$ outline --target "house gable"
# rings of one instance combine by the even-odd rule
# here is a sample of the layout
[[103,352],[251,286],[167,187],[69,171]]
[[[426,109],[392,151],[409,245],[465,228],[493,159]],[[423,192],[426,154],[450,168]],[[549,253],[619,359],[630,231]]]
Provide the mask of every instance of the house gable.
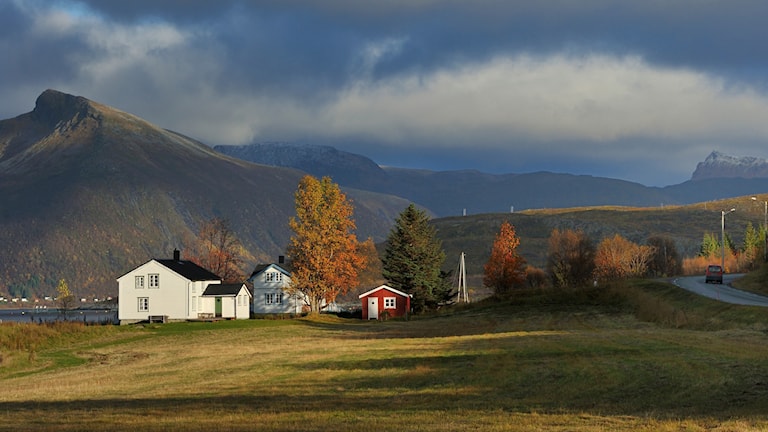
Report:
[[289,290],[291,279],[291,273],[284,267],[278,264],[273,263],[258,265],[254,270],[248,280],[253,285],[253,312],[256,314],[297,314],[302,313],[307,302],[300,293],[294,293]]
[[267,281],[265,276],[269,274],[277,274],[281,275],[279,279],[283,279],[287,278],[290,279],[291,275],[289,271],[282,267],[277,264],[271,263],[273,264],[261,264],[256,267],[249,278],[249,280],[253,283],[257,282],[259,277],[263,278]]
[[385,290],[403,297],[412,297],[412,295],[403,292],[393,288],[386,285],[381,285],[381,286],[366,292],[359,295],[359,298],[367,297],[382,290]]

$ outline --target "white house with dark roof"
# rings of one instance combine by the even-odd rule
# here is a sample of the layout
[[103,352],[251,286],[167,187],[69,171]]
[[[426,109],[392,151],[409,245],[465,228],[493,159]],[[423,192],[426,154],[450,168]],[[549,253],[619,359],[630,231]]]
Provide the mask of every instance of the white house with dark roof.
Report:
[[[121,324],[127,324],[154,319],[173,320],[185,320],[220,316],[224,318],[237,318],[249,316],[242,313],[242,303],[250,304],[250,299],[244,286],[238,286],[236,294],[231,286],[224,288],[219,277],[213,273],[188,260],[181,260],[179,251],[175,250],[173,259],[152,259],[118,278],[118,318]],[[230,299],[235,302],[234,314],[225,316],[225,303],[230,304]],[[212,285],[219,285],[213,289],[206,296],[206,290]],[[239,297],[240,310],[236,305]],[[217,302],[220,303],[221,309],[217,309]]]
[[305,311],[309,304],[301,294],[290,294],[289,288],[292,274],[287,270],[281,256],[280,263],[260,264],[255,268],[248,280],[253,285],[253,314],[299,314]]
[[250,319],[251,294],[244,282],[237,284],[209,284],[202,295],[202,312],[198,310],[198,316],[203,315],[211,317],[218,317],[232,319]]

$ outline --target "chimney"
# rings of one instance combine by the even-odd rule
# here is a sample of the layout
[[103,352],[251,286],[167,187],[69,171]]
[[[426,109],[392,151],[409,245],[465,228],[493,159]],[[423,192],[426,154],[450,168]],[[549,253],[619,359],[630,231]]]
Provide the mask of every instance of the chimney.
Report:
[[285,262],[285,257],[282,255],[281,254],[278,258],[278,263],[280,264],[284,264]]
[[174,249],[173,256],[173,260],[176,261],[180,261],[180,252],[178,249]]

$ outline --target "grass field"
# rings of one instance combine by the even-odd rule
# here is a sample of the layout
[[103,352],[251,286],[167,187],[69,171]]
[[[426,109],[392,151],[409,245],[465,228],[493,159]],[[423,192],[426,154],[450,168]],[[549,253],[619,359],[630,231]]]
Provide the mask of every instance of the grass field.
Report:
[[211,431],[338,431],[355,430],[454,431],[582,430],[589,431],[723,431],[768,430],[768,309],[725,305],[687,293],[660,282],[640,281],[612,288],[569,293],[529,292],[507,302],[477,304],[407,321],[364,322],[325,316],[291,320],[258,320],[115,327],[108,326],[0,324],[0,430]]

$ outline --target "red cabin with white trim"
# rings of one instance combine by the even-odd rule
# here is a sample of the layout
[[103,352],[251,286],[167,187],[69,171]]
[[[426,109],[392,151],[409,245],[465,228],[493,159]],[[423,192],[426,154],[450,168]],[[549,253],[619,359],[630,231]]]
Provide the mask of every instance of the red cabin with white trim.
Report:
[[382,285],[374,289],[359,295],[362,306],[362,320],[378,319],[382,319],[394,317],[406,317],[410,311],[412,295],[408,294],[385,285]]

